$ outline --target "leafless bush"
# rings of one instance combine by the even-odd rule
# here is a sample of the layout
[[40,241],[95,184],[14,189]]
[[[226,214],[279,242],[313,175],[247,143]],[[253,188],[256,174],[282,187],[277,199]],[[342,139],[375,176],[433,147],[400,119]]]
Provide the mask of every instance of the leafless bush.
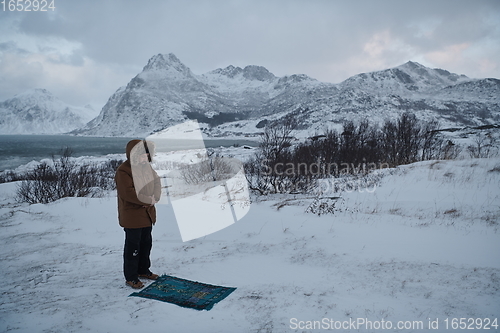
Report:
[[431,121],[424,123],[421,128],[422,141],[421,150],[421,160],[426,160],[441,159],[441,148],[444,142],[444,140],[439,136],[439,132],[440,127],[438,121],[432,119]]
[[38,203],[49,203],[65,197],[85,197],[83,196],[97,197],[101,196],[105,190],[110,190],[115,189],[114,176],[117,166],[123,161],[113,160],[103,164],[90,163],[78,164],[70,158],[72,153],[69,149],[64,151],[59,159],[53,158],[51,164],[45,162],[40,164],[33,170],[26,173],[22,176],[23,180],[17,187],[16,195],[18,202],[26,202],[31,204]]
[[306,213],[311,213],[319,216],[327,214],[333,214],[336,210],[335,206],[340,198],[341,197],[316,197],[313,201],[306,209]]
[[9,171],[5,171],[1,173],[0,174],[0,183],[14,182],[15,181],[23,180],[23,176],[10,170]]
[[459,145],[455,144],[452,140],[449,140],[445,142],[447,143],[443,143],[440,150],[440,155],[439,153],[438,159],[449,160],[458,158],[458,157],[462,151],[462,147]]
[[186,165],[180,169],[181,175],[186,184],[192,185],[228,179],[232,177],[235,173],[230,162],[226,159],[220,156],[211,156],[204,158],[200,163]]
[[392,166],[412,163],[417,161],[438,158],[442,141],[438,134],[438,124],[436,121],[424,122],[419,121],[414,114],[408,113],[403,113],[396,121],[386,120],[381,130],[380,143],[381,148],[380,153],[384,156],[385,162]]
[[250,189],[258,192],[263,195],[270,193],[288,193],[292,192],[298,179],[294,179],[289,175],[284,175],[282,168],[286,162],[290,160],[290,150],[293,138],[291,134],[298,124],[293,117],[285,117],[285,118],[274,121],[267,125],[264,132],[261,137],[259,148],[255,155],[245,163],[245,175],[249,184]]
[[245,171],[250,188],[262,195],[273,193],[307,193],[317,184],[316,180],[346,175],[363,176],[376,169],[391,167],[423,160],[442,158],[443,155],[449,158],[456,157],[458,149],[444,145],[444,141],[439,133],[439,124],[435,121],[425,122],[419,121],[412,113],[404,113],[396,121],[388,120],[381,126],[372,125],[366,120],[357,124],[351,121],[344,122],[342,132],[328,130],[322,135],[316,135],[302,142],[292,146],[292,132],[296,125],[292,119],[286,118],[267,125],[256,154],[245,164]]
[[500,172],[500,165],[497,164],[496,166],[489,170],[487,171],[490,172]]
[[490,133],[483,134],[478,134],[474,139],[474,144],[468,146],[467,149],[471,158],[488,158],[497,155],[498,151],[496,142],[496,138]]

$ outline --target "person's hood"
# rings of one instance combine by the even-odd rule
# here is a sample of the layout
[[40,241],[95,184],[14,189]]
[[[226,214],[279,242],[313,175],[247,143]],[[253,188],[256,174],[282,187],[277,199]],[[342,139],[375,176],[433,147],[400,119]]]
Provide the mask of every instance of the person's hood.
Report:
[[155,153],[155,145],[152,141],[148,141],[136,139],[129,141],[126,147],[126,152],[127,160],[132,162],[131,155],[134,154],[140,155],[146,153],[146,149],[144,143],[145,142],[147,146],[147,151],[149,151],[150,155],[150,160],[151,162]]
[[129,141],[126,146],[126,154],[127,160],[131,161],[130,160],[130,157],[132,150],[137,144],[142,142],[142,140],[135,139],[130,141]]

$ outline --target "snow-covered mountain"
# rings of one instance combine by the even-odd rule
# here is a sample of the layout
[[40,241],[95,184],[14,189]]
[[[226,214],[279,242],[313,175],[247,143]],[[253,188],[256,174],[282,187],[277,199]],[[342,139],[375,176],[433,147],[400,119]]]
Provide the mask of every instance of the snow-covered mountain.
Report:
[[127,86],[119,89],[113,94],[103,108],[99,116],[85,127],[73,133],[88,135],[122,136],[145,135],[183,121],[188,118],[194,119],[215,124],[238,119],[247,118],[264,102],[268,100],[270,87],[275,77],[264,68],[256,66],[249,66],[244,69],[232,67],[217,70],[201,76],[194,75],[174,54],[158,54],[150,59],[141,72],[129,82]]
[[431,69],[411,61],[394,68],[356,75],[339,84],[320,82],[301,73],[278,78],[262,66],[247,66],[243,68],[230,66],[197,76],[173,54],[158,54],[150,59],[144,70],[131,80],[128,85],[117,90],[110,98],[97,118],[72,133],[86,135],[125,136],[144,136],[189,119],[194,119],[210,125],[205,132],[212,136],[251,135],[261,130],[255,126],[265,119],[274,119],[290,114],[294,115],[303,129],[310,131],[320,130],[327,126],[340,123],[346,119],[358,119],[367,118],[378,121],[398,116],[401,112],[410,111],[422,118],[437,118],[445,125],[479,125],[500,122],[500,79],[472,79],[440,69]]
[[291,114],[298,120],[300,127],[305,133],[320,132],[329,127],[334,127],[346,120],[355,120],[369,119],[373,122],[381,123],[386,119],[393,119],[406,111],[412,112],[422,119],[438,119],[443,127],[468,126],[491,124],[500,122],[500,80],[492,78],[484,79],[471,79],[463,75],[457,75],[441,69],[432,69],[411,61],[397,67],[375,72],[358,74],[338,84],[321,83],[312,79],[297,80],[298,75],[282,78],[277,82],[285,82],[295,77],[294,84],[290,86],[274,85],[279,92],[264,104],[254,114],[260,118],[223,124],[211,129],[209,134],[213,136],[249,136],[262,130],[256,128],[265,119],[273,120]]
[[0,102],[0,134],[58,134],[67,132],[83,126],[98,114],[91,106],[77,107],[66,104],[48,91],[44,89],[33,89],[17,95],[10,99]]
[[112,136],[121,136],[144,135],[181,122],[187,117],[185,113],[190,112],[204,114],[209,114],[215,112],[228,112],[232,110],[230,102],[224,95],[220,94],[201,81],[183,64],[173,54],[165,55],[160,54],[151,58],[141,73],[132,79],[126,87],[122,87],[113,94],[103,108],[99,116],[87,124],[86,128],[73,132],[78,134]]
[[375,72],[359,74],[349,78],[341,84],[343,88],[352,88],[361,89],[375,93],[387,95],[388,94],[406,94],[409,92],[428,92],[437,88],[442,88],[453,85],[460,82],[470,81],[465,75],[457,75],[441,69],[431,69],[415,62],[410,61],[398,67]]
[[199,79],[212,89],[226,96],[231,102],[236,112],[243,112],[247,111],[252,112],[269,99],[273,92],[273,88],[276,77],[265,68],[260,66],[247,66],[243,69],[231,65],[223,69],[217,69],[201,76]]

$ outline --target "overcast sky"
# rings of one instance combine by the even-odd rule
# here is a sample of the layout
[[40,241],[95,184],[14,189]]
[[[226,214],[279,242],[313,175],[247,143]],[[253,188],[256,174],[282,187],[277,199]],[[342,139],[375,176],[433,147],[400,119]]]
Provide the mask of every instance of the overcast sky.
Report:
[[108,0],[90,1],[54,0],[56,10],[45,12],[16,12],[0,11],[0,101],[32,88],[45,88],[67,103],[82,106],[89,103],[100,109],[112,94],[142,70],[149,58],[158,53],[173,53],[196,74],[202,74],[217,68],[229,66],[261,65],[276,75],[305,74],[324,82],[338,83],[353,75],[397,66],[411,60],[433,68],[437,67],[476,78],[492,77],[500,78],[500,0],[364,1],[269,0],[233,1],[114,1]]

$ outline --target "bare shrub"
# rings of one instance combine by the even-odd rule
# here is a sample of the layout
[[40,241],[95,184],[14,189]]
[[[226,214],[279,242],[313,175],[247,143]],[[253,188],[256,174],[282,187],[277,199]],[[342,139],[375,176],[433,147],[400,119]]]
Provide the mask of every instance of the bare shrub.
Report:
[[447,140],[446,143],[441,144],[440,153],[438,157],[439,159],[448,160],[454,159],[458,158],[458,157],[462,151],[462,147],[456,144],[451,140]]
[[446,145],[439,131],[439,124],[435,121],[424,122],[418,120],[412,113],[403,113],[396,121],[387,120],[382,126],[372,125],[366,120],[356,124],[352,121],[345,122],[342,131],[328,130],[323,135],[316,135],[300,143],[292,145],[292,133],[296,125],[290,117],[269,124],[261,138],[261,143],[255,154],[245,165],[245,171],[250,188],[262,195],[273,193],[308,193],[316,187],[318,179],[339,178],[345,175],[362,176],[376,169],[391,167],[423,160],[446,158],[455,158],[460,152],[459,147],[453,143]]
[[487,158],[495,156],[498,154],[496,142],[496,138],[490,133],[483,134],[479,134],[473,139],[474,143],[468,146],[467,149],[471,158]]
[[105,190],[111,190],[115,188],[114,177],[116,169],[122,161],[113,160],[100,164],[93,163],[77,164],[71,157],[72,152],[69,148],[62,152],[61,158],[57,159],[53,156],[51,164],[45,162],[40,164],[33,170],[26,173],[22,176],[23,180],[18,184],[16,192],[16,197],[19,202],[26,202],[31,204],[38,203],[49,203],[65,197],[86,197],[84,196],[97,197],[102,196]]
[[297,125],[295,118],[289,116],[270,123],[266,127],[264,132],[261,137],[259,148],[254,156],[244,165],[245,169],[245,175],[249,184],[249,188],[262,194],[275,193],[289,193],[293,191],[297,180],[290,175],[284,175],[283,168],[291,157],[290,151],[292,144],[293,138],[292,134]]
[[487,171],[490,172],[500,172],[500,165],[497,164],[496,166],[489,170]]
[[441,152],[444,140],[439,136],[439,132],[440,128],[438,121],[434,120],[428,122],[423,124],[421,132],[422,135],[421,160],[426,160],[441,159]]
[[15,182],[13,181],[23,180],[23,179],[22,175],[20,175],[11,170],[10,170],[0,173],[0,183]]
[[441,142],[437,134],[438,124],[436,121],[424,123],[419,121],[414,114],[408,113],[404,113],[395,122],[386,120],[382,128],[380,140],[381,140],[381,148],[380,152],[385,156],[385,162],[393,166],[412,163],[421,160],[437,158]]
[[186,184],[192,185],[228,179],[232,177],[235,173],[231,164],[228,160],[220,156],[211,156],[204,158],[201,162],[194,164],[184,165],[180,170],[181,175]]
[[311,213],[319,216],[327,214],[333,214],[336,210],[335,206],[340,198],[341,197],[318,197],[313,200],[313,201],[306,209],[306,213]]

